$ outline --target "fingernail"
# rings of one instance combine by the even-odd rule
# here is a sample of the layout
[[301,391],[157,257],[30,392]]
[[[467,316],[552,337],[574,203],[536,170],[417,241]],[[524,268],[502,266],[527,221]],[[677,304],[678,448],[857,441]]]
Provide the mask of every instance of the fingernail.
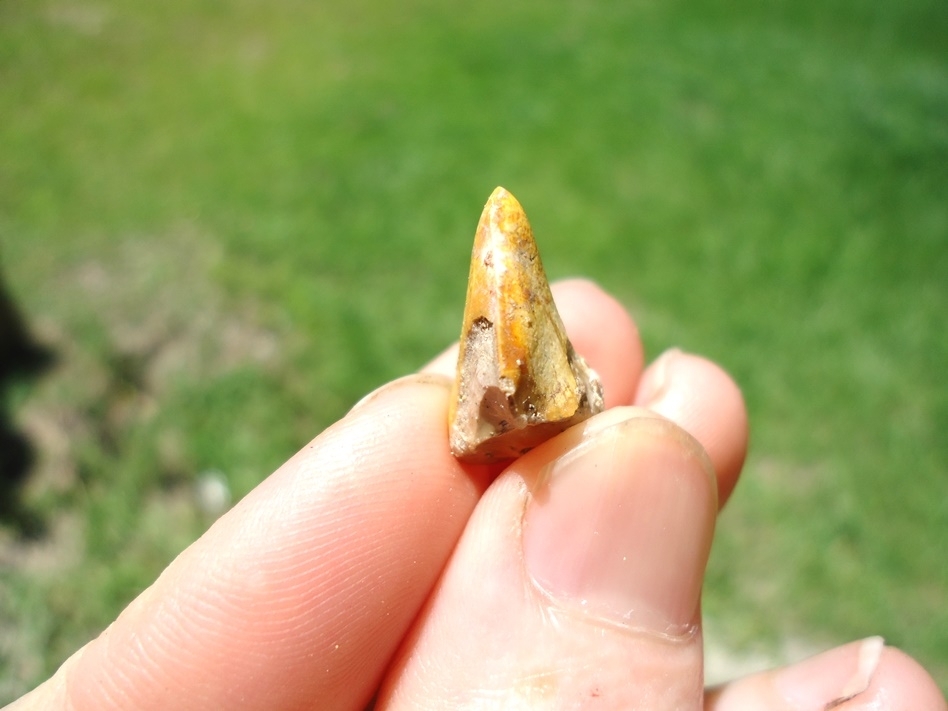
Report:
[[450,390],[451,382],[449,378],[439,374],[422,372],[408,375],[389,382],[364,396],[351,407],[346,416],[362,410],[370,403],[374,402],[382,395],[394,390],[413,385],[433,385],[440,388]]
[[668,374],[670,366],[683,352],[678,348],[670,348],[662,353],[654,362],[649,369],[648,376],[639,391],[636,401],[636,405],[650,406],[661,399],[667,390],[670,381]]
[[822,711],[836,708],[868,689],[884,648],[884,640],[880,637],[872,637],[842,646],[812,657],[778,672],[774,682],[777,691],[793,709],[816,709]]
[[546,466],[525,512],[523,535],[525,565],[537,587],[558,604],[618,624],[675,636],[688,632],[694,623],[715,520],[714,478],[709,461],[698,443],[670,422],[652,417],[635,416],[602,429],[588,428],[583,441]]

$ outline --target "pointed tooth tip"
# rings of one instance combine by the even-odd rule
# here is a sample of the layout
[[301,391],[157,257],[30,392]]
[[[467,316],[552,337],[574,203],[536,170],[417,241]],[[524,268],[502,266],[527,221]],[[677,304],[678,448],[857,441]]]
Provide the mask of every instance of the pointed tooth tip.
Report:
[[518,200],[508,190],[501,186],[497,186],[491,194],[488,200],[488,205],[497,205],[509,207],[516,207],[516,209],[522,209]]
[[485,206],[485,214],[489,215],[492,221],[499,219],[509,219],[515,215],[518,219],[527,219],[522,206],[515,196],[503,187],[497,186],[491,194]]
[[524,251],[535,253],[536,249],[528,219],[522,206],[516,198],[502,186],[498,186],[492,193],[485,206],[477,227],[473,252],[476,258],[485,249],[500,249],[505,252]]

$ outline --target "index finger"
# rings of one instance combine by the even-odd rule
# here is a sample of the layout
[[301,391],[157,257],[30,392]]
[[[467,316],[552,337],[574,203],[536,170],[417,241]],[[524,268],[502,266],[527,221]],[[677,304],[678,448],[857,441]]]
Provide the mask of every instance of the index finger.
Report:
[[387,663],[435,581],[481,493],[475,470],[462,468],[449,453],[444,430],[449,381],[430,375],[405,378],[382,389],[303,449],[237,505],[182,555],[98,638],[74,655],[52,679],[20,702],[26,707],[90,709],[189,709],[302,708],[317,702],[320,708],[355,708],[367,704]]

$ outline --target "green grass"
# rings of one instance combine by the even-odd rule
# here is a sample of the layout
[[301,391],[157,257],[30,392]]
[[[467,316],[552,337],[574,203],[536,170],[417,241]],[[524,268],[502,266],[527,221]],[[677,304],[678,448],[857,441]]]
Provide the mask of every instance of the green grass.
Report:
[[948,8],[940,1],[747,3],[486,3],[448,8],[428,2],[269,3],[4,2],[0,6],[0,251],[4,276],[33,327],[61,356],[55,372],[6,393],[6,405],[40,448],[40,461],[20,493],[23,507],[43,525],[33,538],[0,521],[5,564],[0,574],[0,701],[33,685],[94,634],[210,521],[190,492],[200,471],[221,470],[238,498],[369,389],[415,368],[457,335],[474,223],[491,188],[502,183],[526,205],[550,276],[587,275],[603,284],[631,307],[652,355],[674,344],[724,363],[744,387],[753,422],[753,450],[743,482],[721,522],[704,601],[734,645],[791,636],[825,644],[879,632],[925,662],[944,686],[948,675],[948,388],[946,384],[948,292]]

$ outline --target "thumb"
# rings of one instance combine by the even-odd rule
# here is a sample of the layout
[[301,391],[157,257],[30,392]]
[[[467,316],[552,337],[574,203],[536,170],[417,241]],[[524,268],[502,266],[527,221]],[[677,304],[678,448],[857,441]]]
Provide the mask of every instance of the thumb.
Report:
[[641,409],[615,408],[569,430],[512,464],[483,496],[430,600],[400,651],[379,696],[377,708],[578,708],[594,702],[596,709],[700,709],[702,701],[702,646],[699,610],[700,588],[710,548],[717,506],[715,480],[709,460],[695,440],[675,425]]

